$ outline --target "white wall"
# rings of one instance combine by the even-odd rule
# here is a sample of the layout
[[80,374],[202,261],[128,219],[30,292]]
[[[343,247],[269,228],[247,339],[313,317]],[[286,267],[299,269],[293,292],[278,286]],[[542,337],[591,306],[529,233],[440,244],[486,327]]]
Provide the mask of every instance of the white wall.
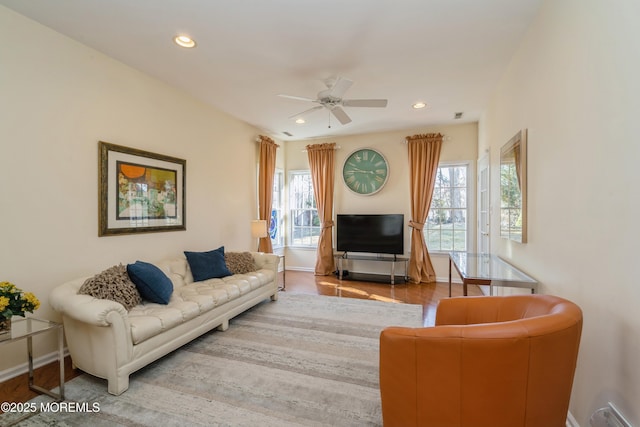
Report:
[[[477,152],[477,123],[466,124],[419,128],[396,131],[303,141],[285,142],[287,170],[309,170],[307,153],[303,151],[308,144],[335,142],[339,148],[336,152],[335,163],[336,167],[335,176],[334,214],[345,213],[404,213],[406,223],[411,220],[407,147],[404,141],[408,135],[441,132],[446,138],[441,151],[440,162],[470,161],[471,184],[475,182],[474,175]],[[389,165],[389,180],[380,192],[368,196],[357,195],[348,190],[342,181],[342,167],[345,159],[352,151],[366,147],[376,149],[387,158]],[[317,253],[312,249],[287,248],[287,268],[313,271]],[[383,264],[353,262],[348,267],[351,271],[389,274],[390,266]],[[438,277],[444,280],[448,275],[448,259],[446,255],[440,256],[436,254],[431,257]],[[408,255],[410,247],[410,230],[408,226],[405,230],[405,255]],[[469,224],[475,229],[475,223],[473,215],[469,220]],[[475,204],[470,207],[471,214],[475,214]],[[470,248],[474,248],[475,244],[473,239],[469,244]],[[475,239],[475,230],[470,238]]]
[[640,425],[640,317],[637,312],[640,295],[636,270],[638,235],[636,223],[640,212],[640,200],[638,196],[640,147],[637,141],[640,129],[640,28],[636,22],[640,12],[640,3],[635,0],[547,0],[544,4],[500,84],[487,115],[480,127],[479,153],[490,147],[492,164],[493,230],[498,230],[499,208],[497,170],[500,147],[519,129],[528,127],[529,244],[517,244],[500,239],[497,232],[492,233],[492,248],[540,280],[543,293],[560,295],[578,303],[584,311],[583,334],[570,411],[582,426],[587,426],[590,414],[610,400],[636,425]]
[[[56,320],[60,317],[49,307],[48,294],[52,288],[70,279],[96,273],[115,264],[133,262],[138,259],[150,261],[181,254],[183,250],[209,250],[224,244],[227,248],[245,250],[254,245],[249,232],[249,221],[256,216],[256,142],[257,130],[208,106],[166,85],[0,6],[0,281],[10,281],[39,297],[43,305],[33,316]],[[186,159],[186,204],[187,212],[186,231],[98,238],[98,198],[97,189],[99,140]],[[1,347],[0,371],[25,362],[24,341],[14,345]],[[42,336],[33,340],[37,357],[55,349],[53,337]]]

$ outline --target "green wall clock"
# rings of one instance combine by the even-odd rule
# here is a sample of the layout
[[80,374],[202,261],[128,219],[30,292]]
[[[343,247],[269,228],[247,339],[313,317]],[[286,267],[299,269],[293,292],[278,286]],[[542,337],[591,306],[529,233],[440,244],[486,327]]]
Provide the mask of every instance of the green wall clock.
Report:
[[367,148],[363,148],[354,151],[347,157],[344,163],[342,172],[345,185],[353,192],[362,195],[371,195],[380,191],[387,181],[389,173],[389,167],[386,158],[379,152],[375,150]]

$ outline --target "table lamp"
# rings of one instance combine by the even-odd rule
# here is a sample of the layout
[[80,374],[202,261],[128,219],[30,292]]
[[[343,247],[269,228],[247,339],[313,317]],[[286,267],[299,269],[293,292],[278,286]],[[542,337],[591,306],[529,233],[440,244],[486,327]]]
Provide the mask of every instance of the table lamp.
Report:
[[267,225],[267,220],[252,220],[251,225],[251,231],[252,237],[258,239],[258,252],[259,250],[260,242],[259,238],[263,238],[268,236]]

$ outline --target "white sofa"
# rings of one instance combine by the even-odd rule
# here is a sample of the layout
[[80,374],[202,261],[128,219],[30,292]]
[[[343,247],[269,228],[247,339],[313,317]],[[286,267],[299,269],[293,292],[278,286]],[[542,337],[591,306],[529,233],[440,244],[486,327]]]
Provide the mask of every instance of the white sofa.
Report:
[[237,274],[219,279],[211,279],[199,282],[194,281],[186,258],[177,258],[155,263],[172,281],[174,290],[168,305],[144,302],[127,311],[121,304],[114,301],[78,294],[80,288],[87,278],[81,278],[66,283],[55,288],[49,298],[54,309],[62,314],[68,348],[74,365],[85,372],[108,380],[108,393],[119,395],[128,389],[130,374],[214,328],[225,331],[228,327],[230,319],[268,298],[276,300],[278,295],[277,274],[279,259],[278,255],[251,252],[258,270],[244,274]]

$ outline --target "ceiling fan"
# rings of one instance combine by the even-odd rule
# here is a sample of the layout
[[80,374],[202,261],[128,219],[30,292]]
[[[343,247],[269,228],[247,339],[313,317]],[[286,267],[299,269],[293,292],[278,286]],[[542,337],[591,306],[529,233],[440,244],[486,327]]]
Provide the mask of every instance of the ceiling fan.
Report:
[[325,108],[338,119],[339,122],[344,125],[352,121],[342,107],[358,107],[383,108],[387,106],[387,99],[342,99],[343,95],[350,87],[354,83],[351,80],[341,77],[326,79],[325,82],[327,89],[319,92],[316,99],[279,94],[278,96],[286,98],[316,103],[320,105],[318,105],[289,117],[290,119],[297,118],[313,111]]

